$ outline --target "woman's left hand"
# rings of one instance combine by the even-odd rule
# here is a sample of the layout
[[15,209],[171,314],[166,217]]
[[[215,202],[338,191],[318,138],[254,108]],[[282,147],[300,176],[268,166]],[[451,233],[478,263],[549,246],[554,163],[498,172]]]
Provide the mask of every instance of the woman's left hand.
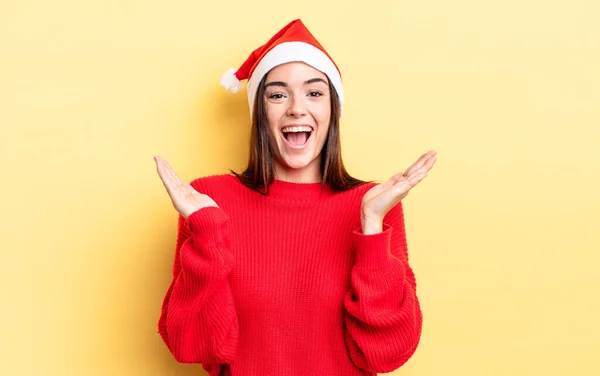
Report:
[[396,174],[384,183],[378,184],[365,193],[362,200],[361,211],[361,219],[362,229],[364,234],[369,234],[381,232],[383,219],[388,212],[403,199],[408,195],[409,191],[423,179],[425,178],[435,162],[437,153],[434,149],[424,154],[403,173]]

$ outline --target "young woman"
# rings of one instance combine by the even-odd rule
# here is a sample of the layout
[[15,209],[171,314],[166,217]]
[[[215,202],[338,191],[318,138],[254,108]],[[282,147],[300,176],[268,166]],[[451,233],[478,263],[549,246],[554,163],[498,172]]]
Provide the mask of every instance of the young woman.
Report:
[[283,28],[264,45],[255,50],[237,71],[230,70],[221,83],[236,92],[242,79],[248,79],[248,96],[252,118],[251,149],[247,168],[243,172],[199,178],[188,184],[182,182],[163,159],[155,157],[158,173],[179,216],[172,282],[165,296],[158,325],[162,339],[179,362],[200,363],[210,376],[323,375],[333,376],[372,375],[397,369],[409,359],[416,349],[421,335],[422,315],[416,293],[415,277],[409,264],[401,199],[426,176],[436,160],[435,151],[426,152],[412,166],[381,184],[361,181],[349,175],[342,163],[339,132],[339,122],[343,100],[340,73],[333,60],[298,19]]

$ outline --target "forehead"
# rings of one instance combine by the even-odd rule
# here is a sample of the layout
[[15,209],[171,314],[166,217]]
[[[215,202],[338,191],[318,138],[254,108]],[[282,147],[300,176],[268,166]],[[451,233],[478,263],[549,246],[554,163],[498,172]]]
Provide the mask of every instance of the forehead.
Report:
[[275,67],[266,75],[266,82],[275,81],[283,81],[291,84],[296,83],[301,83],[314,78],[321,78],[328,82],[327,77],[324,73],[305,63],[301,62],[291,62],[282,64]]

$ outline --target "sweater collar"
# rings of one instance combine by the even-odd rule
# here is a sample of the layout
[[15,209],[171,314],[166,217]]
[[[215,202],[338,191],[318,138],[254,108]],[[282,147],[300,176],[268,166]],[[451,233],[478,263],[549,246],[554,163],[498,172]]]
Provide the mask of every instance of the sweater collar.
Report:
[[324,195],[330,195],[332,192],[329,186],[326,184],[318,182],[314,183],[300,183],[274,179],[269,188],[269,195],[273,197],[282,198],[305,199],[314,199]]

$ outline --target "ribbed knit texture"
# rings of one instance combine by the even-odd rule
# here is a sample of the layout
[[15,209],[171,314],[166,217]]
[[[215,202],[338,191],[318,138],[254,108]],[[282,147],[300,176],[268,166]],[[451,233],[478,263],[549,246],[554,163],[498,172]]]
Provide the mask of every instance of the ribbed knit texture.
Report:
[[333,376],[374,375],[393,371],[405,363],[414,353],[421,337],[422,315],[416,293],[415,277],[409,265],[402,204],[396,205],[384,219],[383,233],[362,235],[360,223],[360,207],[363,194],[375,183],[367,183],[346,192],[336,193],[318,183],[303,184],[274,180],[268,197],[246,188],[234,175],[216,175],[195,180],[191,184],[196,190],[213,198],[219,206],[200,209],[184,220],[180,215],[173,268],[173,280],[165,296],[158,325],[159,333],[176,360],[186,363],[200,363],[210,376]]

